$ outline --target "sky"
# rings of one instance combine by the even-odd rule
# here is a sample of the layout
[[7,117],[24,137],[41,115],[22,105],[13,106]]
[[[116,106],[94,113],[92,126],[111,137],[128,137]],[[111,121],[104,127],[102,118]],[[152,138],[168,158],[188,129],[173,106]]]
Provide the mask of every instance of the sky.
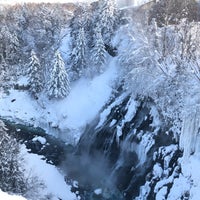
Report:
[[[6,4],[24,3],[34,2],[37,3],[62,3],[73,2],[71,3],[80,2],[86,2],[90,3],[94,1],[98,1],[96,0],[0,0],[0,5],[1,3]],[[118,6],[120,7],[124,7],[132,5],[136,6],[141,5],[147,2],[152,1],[150,0],[116,0]]]
[[0,4],[1,3],[11,4],[20,3],[37,2],[35,3],[45,2],[55,3],[57,2],[61,3],[72,2],[91,2],[95,0],[0,0]]

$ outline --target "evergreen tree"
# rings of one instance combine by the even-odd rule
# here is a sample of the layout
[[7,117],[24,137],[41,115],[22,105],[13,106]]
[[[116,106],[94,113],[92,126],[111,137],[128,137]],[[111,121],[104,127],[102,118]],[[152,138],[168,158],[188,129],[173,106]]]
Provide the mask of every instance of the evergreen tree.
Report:
[[197,1],[195,0],[158,0],[153,6],[149,13],[149,22],[151,22],[151,20],[155,18],[157,23],[159,27],[164,26],[170,24],[177,24],[179,23],[181,19],[187,18],[190,21],[199,21],[200,17],[199,12],[199,6]]
[[29,65],[28,76],[29,76],[29,80],[28,80],[30,88],[30,92],[36,99],[39,92],[40,93],[42,91],[43,87],[43,79],[44,81],[43,73],[39,60],[36,55],[34,51],[32,51],[31,54],[31,61]]
[[23,174],[21,163],[21,159],[19,151],[19,145],[16,140],[9,135],[8,136],[7,129],[4,124],[1,120],[0,123],[0,189],[6,192],[10,192],[14,193],[23,194],[27,189],[25,178]]
[[117,13],[115,0],[100,0],[99,3],[99,10],[97,18],[98,23],[99,21],[99,26],[101,27],[102,33],[103,38],[105,42],[109,44],[112,36],[114,32],[114,29],[116,17]]
[[101,73],[103,69],[102,70],[102,65],[105,63],[106,55],[105,45],[102,37],[101,31],[99,27],[97,27],[95,31],[95,45],[93,49],[92,50],[92,55],[93,61],[97,69],[96,70]]
[[8,82],[10,79],[9,68],[4,58],[0,56],[1,57],[0,68],[0,72],[1,72],[0,76],[0,80],[1,84],[6,85],[4,84],[8,84]]
[[19,55],[18,51],[19,52],[20,45],[16,31],[12,31],[9,29],[11,29],[7,24],[3,25],[3,23],[0,28],[0,47],[1,57],[2,55],[5,60],[5,61],[10,63],[8,64],[14,64],[18,63],[19,58],[20,59]]
[[74,70],[79,78],[83,73],[83,71],[86,67],[87,62],[86,61],[86,54],[87,46],[85,34],[85,31],[83,27],[82,26],[79,30],[78,36],[75,47],[73,50],[72,55],[72,66],[73,72]]
[[62,98],[66,97],[69,93],[70,89],[68,75],[66,71],[64,62],[59,52],[57,51],[55,54],[55,63],[52,69],[50,76],[50,80],[48,84],[48,93],[49,97],[54,98]]

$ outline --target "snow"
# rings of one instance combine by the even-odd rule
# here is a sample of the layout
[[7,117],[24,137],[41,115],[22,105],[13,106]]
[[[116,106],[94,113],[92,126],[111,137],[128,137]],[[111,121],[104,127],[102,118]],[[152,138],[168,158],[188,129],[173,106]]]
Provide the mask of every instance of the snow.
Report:
[[42,161],[42,157],[34,154],[29,153],[28,154],[26,149],[22,148],[23,153],[25,162],[26,165],[25,165],[27,172],[31,171],[31,174],[38,177],[41,181],[44,183],[45,187],[41,192],[40,196],[50,195],[54,197],[53,200],[60,200],[58,199],[67,200],[76,200],[76,196],[70,191],[71,187],[67,185],[64,179],[64,175],[54,166],[47,163],[43,160]]
[[110,127],[114,126],[117,122],[117,120],[113,119],[110,124],[109,127]]
[[144,186],[140,187],[140,196],[136,197],[135,200],[143,200],[148,198],[148,194],[149,194],[151,188],[150,187],[150,182],[147,181]]
[[155,178],[161,178],[163,171],[163,170],[160,164],[158,163],[156,163],[153,168],[153,174]]
[[[34,100],[26,91],[19,91],[12,89],[9,95],[5,97],[0,99],[0,113],[1,117],[7,118],[14,121],[30,125],[39,126],[44,129],[50,134],[55,135],[56,131],[60,133],[64,133],[64,138],[69,142],[73,142],[78,140],[85,126],[93,120],[100,110],[109,99],[111,97],[113,88],[117,77],[117,65],[115,60],[113,60],[108,63],[108,68],[105,72],[91,80],[89,79],[83,78],[72,84],[70,93],[67,97],[62,100],[49,100],[45,95],[41,96],[38,100]],[[21,81],[20,79],[18,83],[24,82],[24,76]],[[15,99],[14,103],[11,99]]]
[[124,98],[126,98],[128,94],[126,93],[124,93],[120,96],[111,104],[105,109],[103,111],[100,115],[100,119],[98,124],[96,128],[97,128],[101,127],[106,120],[108,115],[110,114],[112,108],[116,106],[121,104]]
[[158,111],[155,106],[152,106],[150,112],[150,113],[153,118],[153,120],[151,126],[154,127],[161,127],[161,122],[159,118],[160,118],[160,116],[158,112]]
[[34,142],[38,141],[39,142],[43,145],[46,144],[46,139],[43,137],[39,136],[32,139],[33,143]]
[[156,200],[165,200],[166,199],[165,196],[167,194],[167,190],[168,188],[167,187],[163,187],[163,189],[162,187],[156,195]]
[[141,165],[144,164],[144,163],[146,159],[147,154],[151,148],[155,143],[154,136],[155,133],[151,134],[153,133],[144,133],[146,134],[142,135],[140,143],[140,145],[137,145],[137,153],[139,160],[140,158],[140,163]]
[[74,188],[78,188],[78,182],[77,181],[73,181],[73,186]]
[[128,7],[129,8],[131,6],[135,7],[136,6],[140,6],[151,1],[152,0],[118,0],[117,3],[120,8],[127,8]]
[[95,188],[94,192],[97,196],[98,195],[102,194],[102,189],[100,188],[96,189]]
[[187,182],[186,180],[184,184],[182,184],[185,188],[188,184],[187,191],[189,191],[190,195],[190,200],[195,200],[199,199],[200,195],[200,175],[199,171],[200,161],[200,157],[198,153],[191,156],[186,160],[184,158],[181,160],[180,161],[182,169],[182,172],[185,178],[187,178]]
[[180,174],[179,178],[176,178],[173,183],[173,185],[170,191],[168,198],[172,200],[177,200],[181,199],[182,195],[183,195],[188,191],[190,190],[190,183],[188,179],[181,174]]
[[0,199],[3,200],[27,200],[25,198],[18,196],[14,195],[10,195],[4,192],[3,193],[0,189]]

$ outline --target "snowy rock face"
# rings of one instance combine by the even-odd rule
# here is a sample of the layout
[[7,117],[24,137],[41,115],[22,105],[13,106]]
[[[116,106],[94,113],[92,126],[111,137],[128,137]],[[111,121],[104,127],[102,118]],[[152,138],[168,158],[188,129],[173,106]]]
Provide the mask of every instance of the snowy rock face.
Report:
[[[94,185],[102,189],[102,196],[106,190],[112,191],[110,196],[118,194],[117,199],[124,199],[161,199],[167,197],[174,180],[179,176],[180,167],[178,164],[178,158],[182,156],[182,152],[178,148],[178,146],[174,140],[172,134],[168,133],[166,128],[161,119],[153,103],[149,102],[142,102],[133,100],[130,95],[123,93],[115,96],[104,108],[100,114],[92,124],[87,127],[81,138],[76,151],[75,162],[70,162],[71,169],[68,168],[70,174],[78,174],[79,183],[84,185],[87,184]],[[84,174],[79,174],[84,168]]]

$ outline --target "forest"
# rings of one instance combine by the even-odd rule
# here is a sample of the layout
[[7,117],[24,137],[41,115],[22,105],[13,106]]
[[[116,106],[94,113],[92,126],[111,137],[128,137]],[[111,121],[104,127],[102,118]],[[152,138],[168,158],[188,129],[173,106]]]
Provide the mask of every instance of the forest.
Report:
[[[180,199],[190,199],[197,200],[199,184],[192,184],[200,179],[187,169],[197,165],[191,159],[196,158],[199,164],[199,128],[200,62],[200,6],[198,1],[192,0],[166,0],[150,1],[139,6],[132,6],[120,7],[115,0],[100,0],[90,3],[25,3],[10,5],[0,4],[0,136],[0,163],[0,189],[4,192],[20,195],[30,200],[39,199],[54,199],[48,195],[38,196],[36,188],[45,187],[41,179],[33,174],[28,176],[23,164],[23,156],[21,152],[23,142],[16,138],[15,133],[10,133],[9,128],[5,124],[5,119],[42,128],[46,131],[53,130],[63,134],[57,137],[73,145],[75,156],[80,150],[80,155],[89,154],[88,158],[99,170],[99,162],[93,157],[100,156],[107,163],[106,170],[110,171],[112,184],[105,185],[120,193],[119,200],[139,199],[143,200]],[[101,190],[100,194],[95,193],[90,199],[101,199],[110,200],[114,197],[107,197]],[[125,183],[119,181],[120,173],[130,172],[131,179],[126,178]],[[173,194],[177,188],[176,181],[183,181],[184,189]],[[72,166],[76,165],[83,167],[82,158],[76,162],[71,158]],[[96,180],[93,173],[88,174],[95,179],[95,183],[88,183],[93,190],[96,186]],[[89,198],[77,193],[73,199],[85,199]],[[72,169],[69,165],[67,171],[62,163],[60,167],[66,174]],[[134,172],[142,173],[141,177],[134,178]],[[135,164],[131,157],[136,155],[138,164]],[[150,165],[147,156],[149,151],[152,158]],[[191,166],[184,164],[190,159]],[[82,186],[86,183],[79,177]],[[140,167],[146,163],[145,171]],[[73,200],[67,197],[62,200]],[[126,151],[124,145],[128,145]],[[113,153],[114,157],[109,155]]]

